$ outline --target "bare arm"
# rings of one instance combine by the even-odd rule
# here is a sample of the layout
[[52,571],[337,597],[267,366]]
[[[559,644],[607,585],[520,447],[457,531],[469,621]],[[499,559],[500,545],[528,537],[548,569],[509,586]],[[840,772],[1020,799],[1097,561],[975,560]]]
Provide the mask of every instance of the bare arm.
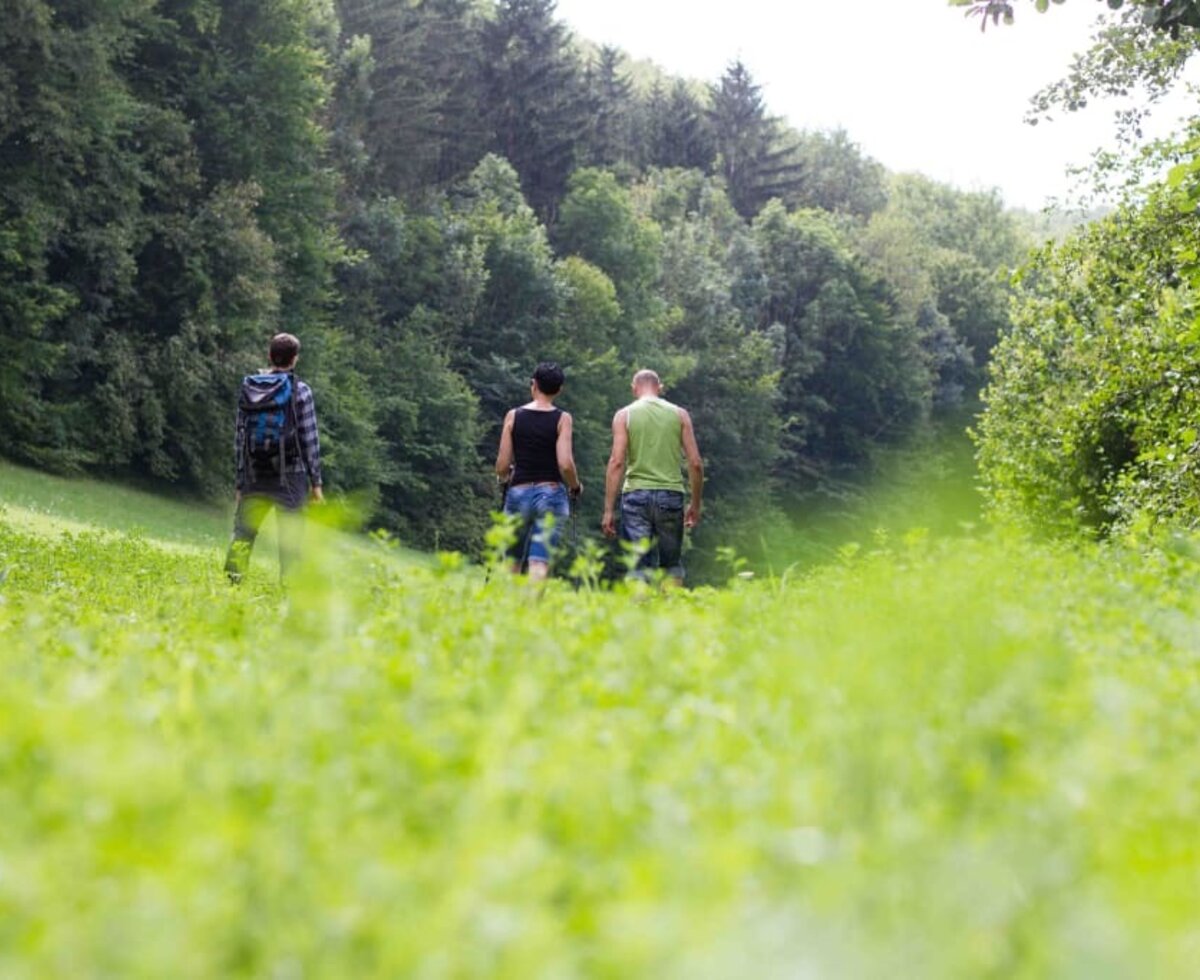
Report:
[[512,430],[516,411],[510,410],[506,415],[504,420],[498,453],[495,464],[495,471],[498,478],[503,481],[508,479],[514,460]]
[[690,491],[690,501],[685,516],[685,525],[693,528],[700,520],[704,473],[703,461],[699,451],[690,414],[686,410],[680,409],[682,426],[681,433],[682,445],[688,468]]
[[628,446],[628,432],[625,409],[621,409],[615,414],[612,422],[613,443],[606,471],[604,516],[602,522],[602,528],[605,534],[611,536],[616,534],[615,510],[616,502],[625,470]]
[[564,411],[559,420],[556,447],[557,466],[570,491],[577,494],[582,491],[582,485],[579,479],[573,456],[573,423],[572,416]]

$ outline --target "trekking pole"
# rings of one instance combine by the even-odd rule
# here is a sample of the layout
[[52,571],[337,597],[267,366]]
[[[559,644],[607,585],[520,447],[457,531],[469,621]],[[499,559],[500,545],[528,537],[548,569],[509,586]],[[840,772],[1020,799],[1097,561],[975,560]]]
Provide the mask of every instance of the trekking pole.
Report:
[[578,534],[577,530],[578,520],[578,501],[580,493],[580,488],[569,492],[569,507],[571,531],[571,542],[573,555],[577,556],[578,552]]

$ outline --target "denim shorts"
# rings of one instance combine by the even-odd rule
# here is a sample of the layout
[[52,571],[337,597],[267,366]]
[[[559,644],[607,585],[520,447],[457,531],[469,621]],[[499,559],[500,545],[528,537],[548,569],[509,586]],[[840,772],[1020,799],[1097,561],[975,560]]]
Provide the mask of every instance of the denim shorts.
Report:
[[[567,490],[563,484],[533,483],[510,487],[505,498],[504,513],[521,518],[521,526],[517,545],[511,553],[514,561],[532,560],[548,563],[561,538],[562,532],[570,516],[570,504]],[[549,514],[554,520],[546,520]]]
[[682,551],[684,536],[684,494],[678,491],[666,490],[631,490],[621,496],[621,535],[623,540],[633,542],[648,540],[651,546],[639,560],[635,574],[643,574],[647,569],[660,568],[674,578],[683,579]]

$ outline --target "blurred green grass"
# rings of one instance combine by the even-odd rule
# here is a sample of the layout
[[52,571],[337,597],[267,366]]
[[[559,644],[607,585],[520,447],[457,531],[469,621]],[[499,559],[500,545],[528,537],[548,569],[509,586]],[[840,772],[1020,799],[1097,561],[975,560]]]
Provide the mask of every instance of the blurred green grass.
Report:
[[777,573],[791,565],[811,569],[835,560],[845,547],[868,547],[880,540],[897,540],[918,532],[938,539],[959,539],[972,536],[982,525],[982,498],[978,490],[974,448],[966,431],[973,418],[973,409],[965,408],[932,427],[924,436],[906,445],[877,453],[871,475],[828,485],[822,491],[798,497],[788,511],[789,525],[764,527],[760,533],[761,558],[754,563]]
[[264,569],[233,590],[208,558],[123,534],[35,532],[0,521],[0,941],[0,976],[111,976],[1025,976],[1190,976],[1200,939],[1193,917],[1200,863],[1194,828],[1200,728],[1200,550],[1191,542],[1160,552],[1054,548],[999,535],[889,535],[810,572],[685,593],[532,591],[517,581],[397,562],[386,546],[308,551],[312,564],[285,594]]

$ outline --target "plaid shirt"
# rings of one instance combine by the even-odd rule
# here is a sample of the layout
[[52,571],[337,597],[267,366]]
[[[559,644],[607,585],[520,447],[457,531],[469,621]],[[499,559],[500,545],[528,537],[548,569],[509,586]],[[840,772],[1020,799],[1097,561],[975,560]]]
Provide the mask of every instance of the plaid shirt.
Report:
[[[293,467],[297,471],[307,472],[309,482],[313,487],[322,486],[319,439],[313,395],[309,385],[296,379],[294,395],[297,427],[301,453],[300,465]],[[237,412],[235,431],[235,446],[236,490],[245,490],[250,482],[245,449],[246,416],[239,404]]]

